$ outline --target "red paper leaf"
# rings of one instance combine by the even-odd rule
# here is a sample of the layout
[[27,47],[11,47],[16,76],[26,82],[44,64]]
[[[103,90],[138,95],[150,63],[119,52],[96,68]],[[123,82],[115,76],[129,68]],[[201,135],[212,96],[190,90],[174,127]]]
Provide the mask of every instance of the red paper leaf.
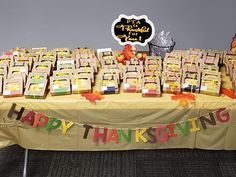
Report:
[[91,102],[93,102],[93,104],[96,100],[100,100],[104,98],[99,92],[96,92],[92,93],[83,93],[80,95],[84,97]]

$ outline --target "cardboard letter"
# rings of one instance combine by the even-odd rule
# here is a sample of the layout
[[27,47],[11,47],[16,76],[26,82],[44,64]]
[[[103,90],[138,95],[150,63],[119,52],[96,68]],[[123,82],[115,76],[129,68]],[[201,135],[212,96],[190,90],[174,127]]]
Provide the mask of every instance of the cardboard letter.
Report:
[[143,135],[146,131],[148,129],[145,128],[140,131],[138,130],[140,129],[136,128],[135,137],[135,141],[138,142],[139,142],[139,138],[140,139],[145,143],[148,141]]
[[20,120],[22,115],[24,111],[24,107],[21,107],[20,111],[16,111],[15,107],[16,109],[16,105],[17,104],[13,103],[11,108],[10,111],[9,111],[7,116],[10,118],[12,118],[13,114],[16,114],[17,116],[16,120]]
[[48,130],[55,129],[59,128],[61,124],[61,120],[58,119],[53,117],[50,117],[48,123],[47,122],[46,129]]
[[170,123],[166,126],[169,130],[169,135],[167,136],[172,137],[176,137],[177,135],[177,133],[176,135],[174,131],[175,127],[175,124],[174,123]]
[[88,134],[90,129],[93,129],[93,127],[89,125],[86,124],[82,126],[86,129],[85,130],[84,134],[83,139],[87,139]]
[[230,114],[227,112],[225,112],[223,111],[227,108],[220,108],[220,109],[216,111],[216,116],[218,121],[224,123],[228,122],[230,119]]
[[215,117],[214,119],[213,113],[209,113],[210,117],[210,119],[207,118],[203,116],[200,117],[200,121],[203,128],[203,129],[207,129],[206,124],[206,122],[210,124],[211,125],[215,126],[216,124]]
[[131,131],[132,130],[128,129],[128,135],[124,133],[124,131],[120,129],[118,131],[118,141],[121,142],[121,136],[125,137],[124,138],[128,143],[131,142]]
[[149,137],[148,142],[151,143],[156,143],[157,141],[155,134],[155,128],[149,127],[151,128],[147,129],[147,134]]
[[186,121],[184,127],[182,127],[180,123],[177,123],[176,125],[183,135],[188,135],[190,127],[189,125],[189,121]]
[[113,130],[109,131],[107,138],[107,142],[113,141],[117,143],[115,144],[118,144],[118,133],[117,129],[111,129]]
[[98,142],[98,138],[101,137],[102,138],[102,142],[105,143],[106,142],[107,134],[107,128],[104,128],[104,129],[103,133],[99,133],[99,129],[97,126],[94,131],[94,142],[97,143]]
[[74,124],[74,122],[69,122],[67,125],[66,122],[64,119],[61,119],[62,126],[63,130],[63,134],[66,134],[69,128],[71,128]]
[[191,132],[195,132],[200,131],[200,129],[197,125],[196,120],[197,122],[198,118],[191,118],[193,119],[189,119],[187,120],[191,123],[192,127],[190,130]]
[[35,119],[35,113],[32,111],[28,112],[21,120],[22,124],[24,122],[29,122],[31,126],[32,124],[33,126]]
[[47,125],[48,121],[48,117],[40,113],[37,113],[36,116],[33,126],[35,128],[37,128],[38,124],[39,126],[43,126]]
[[161,125],[157,128],[156,129],[156,135],[157,139],[161,142],[165,142],[168,141],[169,138],[168,133],[166,130],[166,126],[162,125]]

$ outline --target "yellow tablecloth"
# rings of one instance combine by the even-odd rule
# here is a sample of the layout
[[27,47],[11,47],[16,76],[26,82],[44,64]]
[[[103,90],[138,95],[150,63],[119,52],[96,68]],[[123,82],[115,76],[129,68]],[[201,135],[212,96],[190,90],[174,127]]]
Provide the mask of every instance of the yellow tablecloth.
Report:
[[[224,95],[219,97],[200,94],[196,94],[196,102],[192,103],[185,107],[180,106],[178,102],[171,100],[171,94],[164,94],[159,98],[143,98],[140,93],[123,93],[122,90],[120,94],[106,95],[104,99],[94,104],[90,102],[80,95],[56,96],[52,97],[49,93],[45,100],[24,99],[24,97],[14,98],[0,98],[0,147],[5,147],[14,144],[18,144],[25,148],[43,150],[79,150],[86,151],[109,150],[149,149],[176,148],[196,148],[220,150],[218,149],[236,150],[236,142],[235,138],[236,130],[236,107],[233,100]],[[13,103],[17,103],[18,108],[22,107],[51,116],[80,124],[88,124],[94,127],[121,128],[142,128],[157,127],[162,124],[167,124],[171,122],[175,123],[203,115],[222,107],[228,107],[231,118],[229,123],[221,123],[217,122],[216,126],[207,125],[207,129],[203,130],[200,124],[201,130],[184,136],[177,130],[178,136],[170,139],[166,142],[147,143],[141,142],[135,142],[135,130],[132,131],[132,136],[130,144],[123,139],[118,144],[113,141],[107,142],[103,144],[100,138],[98,143],[93,143],[93,130],[90,130],[87,139],[83,139],[85,128],[81,126],[75,125],[69,129],[66,135],[63,134],[61,128],[49,131],[42,127],[34,128],[26,123],[16,126],[18,121],[14,119],[9,119],[7,115]]]

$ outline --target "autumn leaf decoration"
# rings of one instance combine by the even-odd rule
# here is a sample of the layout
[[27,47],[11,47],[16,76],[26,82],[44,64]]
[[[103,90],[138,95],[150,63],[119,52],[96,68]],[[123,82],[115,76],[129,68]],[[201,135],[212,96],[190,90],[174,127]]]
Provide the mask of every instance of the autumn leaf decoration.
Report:
[[236,51],[236,33],[232,40],[231,45],[231,51]]
[[234,90],[232,89],[228,89],[221,87],[220,92],[220,93],[225,95],[232,99],[235,99]]
[[187,106],[189,102],[190,103],[191,103],[195,101],[195,95],[194,95],[190,93],[184,93],[180,94],[176,94],[170,98],[175,101],[179,101],[179,104],[183,107]]
[[100,100],[104,98],[99,92],[95,92],[91,93],[83,93],[80,95],[86,98],[86,99],[93,103],[97,102],[96,101],[96,100]]

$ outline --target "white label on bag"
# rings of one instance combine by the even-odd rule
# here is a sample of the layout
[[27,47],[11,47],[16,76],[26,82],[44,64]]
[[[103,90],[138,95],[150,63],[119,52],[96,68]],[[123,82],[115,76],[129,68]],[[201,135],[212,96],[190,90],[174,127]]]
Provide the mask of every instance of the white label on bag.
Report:
[[102,88],[102,91],[106,91],[107,90],[107,86],[102,86],[101,90]]
[[26,72],[26,68],[22,68],[21,67],[20,72]]
[[73,60],[58,60],[57,63],[58,61],[58,66],[61,64],[72,64],[73,66],[74,62]]
[[182,88],[185,88],[189,87],[189,84],[182,84]]
[[11,92],[9,91],[4,91],[3,95],[10,95]]
[[97,49],[97,55],[99,58],[100,54],[100,53],[105,52],[112,52],[112,49],[110,48],[104,48],[100,49]]
[[126,83],[124,84],[124,88],[129,88],[130,86],[130,84]]
[[20,52],[17,51],[13,52],[13,55],[18,55],[19,53]]
[[147,89],[143,89],[142,93],[145,93],[143,94],[148,93],[149,90]]
[[206,89],[207,91],[207,87],[205,86],[201,86],[201,90],[205,91]]
[[59,85],[57,84],[55,85],[53,85],[53,89],[58,89],[59,87]]
[[78,85],[72,85],[72,89],[74,90],[78,89]]
[[169,84],[164,83],[163,87],[165,88],[169,87]]
[[38,84],[41,88],[45,86],[43,85],[45,84],[42,83]]

